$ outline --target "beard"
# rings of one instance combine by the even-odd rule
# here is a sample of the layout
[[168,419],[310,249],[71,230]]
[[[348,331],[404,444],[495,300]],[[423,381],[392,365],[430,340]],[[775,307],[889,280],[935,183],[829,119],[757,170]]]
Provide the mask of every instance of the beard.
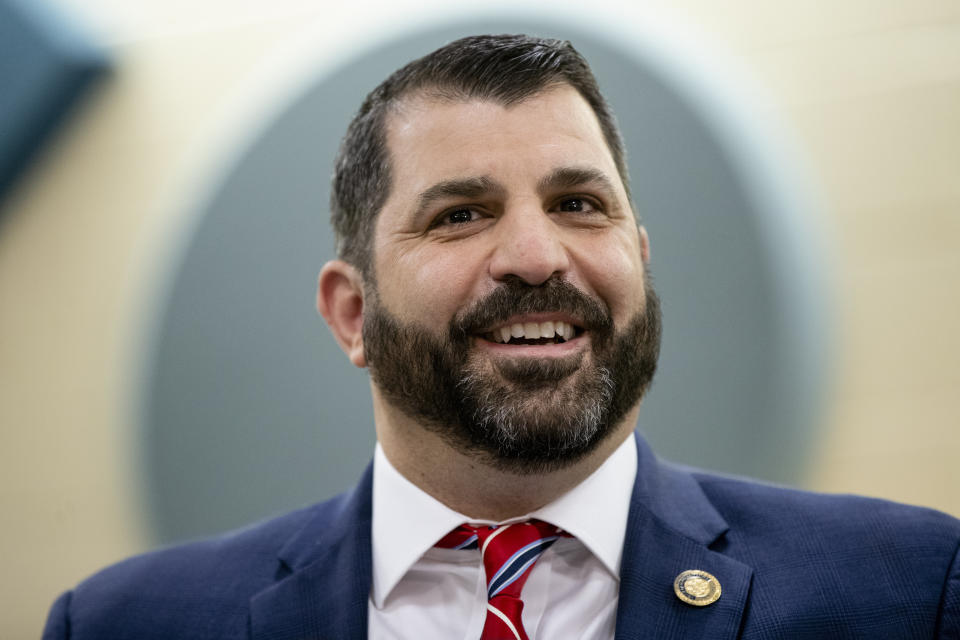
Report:
[[[400,321],[381,304],[373,287],[367,292],[363,323],[364,351],[374,382],[392,405],[457,450],[495,468],[523,474],[547,472],[568,466],[594,450],[611,434],[648,388],[655,373],[660,344],[661,326],[660,302],[648,277],[644,275],[645,305],[617,332],[609,308],[562,279],[553,278],[535,287],[513,277],[451,320],[445,337],[438,337],[420,325]],[[571,313],[590,338],[590,349],[559,358],[488,358],[472,347],[482,331],[521,313]]]

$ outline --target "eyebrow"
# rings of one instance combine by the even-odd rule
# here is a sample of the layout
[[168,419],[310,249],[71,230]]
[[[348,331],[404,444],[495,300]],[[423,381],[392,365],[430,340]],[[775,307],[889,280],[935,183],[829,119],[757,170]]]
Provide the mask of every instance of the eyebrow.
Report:
[[539,193],[544,194],[552,191],[572,188],[589,184],[595,184],[607,192],[612,197],[616,192],[613,181],[602,171],[589,167],[562,167],[555,169],[539,180],[537,188]]
[[448,180],[433,185],[420,193],[414,218],[419,218],[437,201],[450,198],[458,198],[475,199],[492,194],[503,194],[506,190],[501,184],[486,176],[478,176]]

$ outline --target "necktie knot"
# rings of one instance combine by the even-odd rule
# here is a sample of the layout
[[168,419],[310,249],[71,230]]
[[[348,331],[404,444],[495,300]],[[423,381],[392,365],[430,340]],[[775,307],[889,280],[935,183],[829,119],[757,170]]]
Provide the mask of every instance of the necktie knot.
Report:
[[462,525],[440,540],[436,547],[480,550],[486,578],[488,603],[486,620],[481,640],[528,640],[521,621],[523,603],[520,597],[522,589],[534,565],[544,551],[560,537],[569,535],[554,526],[538,519],[499,526],[474,526],[467,524]]

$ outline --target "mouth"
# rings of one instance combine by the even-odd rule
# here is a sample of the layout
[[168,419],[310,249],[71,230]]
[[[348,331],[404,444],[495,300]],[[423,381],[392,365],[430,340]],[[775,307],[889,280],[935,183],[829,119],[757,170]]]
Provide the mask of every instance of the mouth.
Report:
[[478,334],[480,338],[488,342],[516,346],[530,346],[563,344],[575,339],[584,333],[584,328],[575,322],[568,319],[551,318],[547,319],[531,317],[514,318]]

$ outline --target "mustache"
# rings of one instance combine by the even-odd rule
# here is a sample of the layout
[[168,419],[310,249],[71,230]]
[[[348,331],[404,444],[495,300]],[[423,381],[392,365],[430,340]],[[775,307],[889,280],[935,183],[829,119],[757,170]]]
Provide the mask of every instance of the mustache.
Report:
[[553,276],[540,285],[530,285],[517,276],[507,276],[501,285],[453,319],[450,327],[451,339],[458,342],[466,341],[469,336],[494,325],[500,324],[515,315],[537,313],[562,313],[574,315],[583,328],[603,334],[611,333],[613,325],[612,315],[606,305],[586,294],[572,284],[558,276]]

